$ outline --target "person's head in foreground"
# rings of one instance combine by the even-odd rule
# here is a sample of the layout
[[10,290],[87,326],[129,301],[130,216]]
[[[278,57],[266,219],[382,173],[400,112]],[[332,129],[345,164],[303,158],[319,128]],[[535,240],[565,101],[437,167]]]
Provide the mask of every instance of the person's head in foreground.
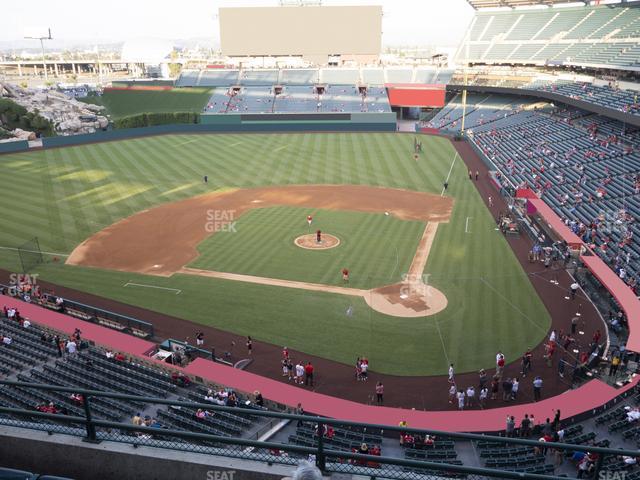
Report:
[[307,461],[302,461],[294,472],[292,476],[292,480],[322,480],[322,473],[316,466],[311,463]]

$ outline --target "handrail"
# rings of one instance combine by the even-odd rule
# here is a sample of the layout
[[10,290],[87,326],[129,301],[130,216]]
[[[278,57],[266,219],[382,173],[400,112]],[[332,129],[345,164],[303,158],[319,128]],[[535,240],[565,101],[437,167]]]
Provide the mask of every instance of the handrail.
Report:
[[[365,429],[377,429],[381,431],[388,431],[418,433],[463,440],[491,442],[514,445],[520,445],[543,448],[552,448],[567,451],[575,451],[595,453],[603,455],[618,455],[638,456],[638,450],[616,449],[586,445],[569,444],[556,442],[545,442],[516,438],[511,438],[489,435],[441,431],[398,426],[391,426],[342,420],[310,415],[301,415],[263,410],[255,408],[222,406],[210,403],[174,400],[78,388],[8,380],[0,380],[0,385],[6,385],[19,387],[81,394],[84,398],[93,397],[101,397],[155,404],[196,408],[204,408],[213,412],[217,411],[237,414],[244,413],[260,417],[275,418],[338,426],[353,427],[359,427]],[[92,424],[102,426],[121,427],[122,423],[91,419]],[[18,410],[15,412],[45,416],[41,413],[28,410]],[[67,417],[75,421],[85,423],[87,419],[80,417]],[[0,411],[11,412],[17,410],[6,407],[0,407]],[[44,418],[61,419],[61,415],[54,414]],[[251,446],[265,447],[265,442],[260,442]],[[151,431],[158,433],[158,429],[152,427]],[[125,424],[125,428],[132,427]]]

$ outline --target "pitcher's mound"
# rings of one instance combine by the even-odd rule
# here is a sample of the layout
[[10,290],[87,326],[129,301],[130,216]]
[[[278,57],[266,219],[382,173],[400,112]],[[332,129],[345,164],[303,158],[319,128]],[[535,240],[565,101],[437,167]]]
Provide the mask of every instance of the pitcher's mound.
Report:
[[387,315],[402,317],[420,317],[433,315],[445,309],[448,302],[446,297],[439,289],[419,283],[411,284],[398,283],[371,290],[364,298],[368,305],[373,309]]
[[315,250],[324,250],[333,248],[337,247],[340,243],[340,239],[332,235],[328,234],[322,233],[321,238],[321,242],[316,242],[316,234],[314,233],[312,234],[308,234],[297,237],[294,241],[295,245],[301,248]]

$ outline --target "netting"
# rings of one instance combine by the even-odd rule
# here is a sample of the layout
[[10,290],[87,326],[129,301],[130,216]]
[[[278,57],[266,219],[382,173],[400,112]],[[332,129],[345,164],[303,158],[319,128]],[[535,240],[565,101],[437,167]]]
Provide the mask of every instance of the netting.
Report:
[[38,238],[34,237],[21,245],[17,249],[20,263],[23,273],[27,273],[33,269],[36,266],[44,261],[42,253],[40,249]]

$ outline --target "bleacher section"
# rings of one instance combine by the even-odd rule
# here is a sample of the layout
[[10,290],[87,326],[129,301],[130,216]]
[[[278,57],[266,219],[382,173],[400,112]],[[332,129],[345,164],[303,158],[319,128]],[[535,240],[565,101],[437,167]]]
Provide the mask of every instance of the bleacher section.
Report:
[[250,86],[269,86],[269,87],[278,83],[278,70],[243,70],[240,74],[238,83],[241,85]]
[[227,87],[235,85],[252,86],[264,86],[285,85],[298,86],[324,84],[354,86],[358,85],[381,86],[387,83],[448,84],[454,70],[432,66],[400,67],[365,67],[355,68],[292,69],[262,69],[230,70],[226,69],[184,70],[176,81],[176,87]]
[[[640,273],[640,245],[637,241],[640,230],[637,220],[640,214],[640,132],[619,122],[573,108],[556,107],[540,102],[524,101],[518,97],[502,98],[486,95],[468,95],[466,127],[472,141],[483,154],[496,165],[513,186],[527,186],[535,190],[583,240],[594,245],[596,251],[627,283],[635,284]],[[435,128],[454,129],[461,113],[460,101],[457,97],[428,124]]]
[[552,83],[554,84],[523,86],[523,88],[532,88],[564,95],[568,97],[585,101],[597,105],[618,110],[627,113],[631,113],[636,115],[640,115],[640,105],[638,102],[639,92],[630,90],[625,90],[615,89],[605,86],[596,86],[586,83]]
[[178,80],[179,86],[195,86],[214,87],[236,85],[238,82],[239,70],[227,70],[209,69],[207,70],[203,70],[198,78],[197,83],[193,85],[183,82],[183,74],[181,74]]
[[[0,335],[11,338],[10,344],[0,341],[0,369],[3,376],[27,383],[39,383],[104,391],[140,396],[181,399],[188,397],[201,403],[206,403],[204,399],[205,387],[179,383],[166,371],[143,364],[133,358],[107,358],[104,350],[83,343],[78,353],[59,352],[56,341],[65,339],[32,323],[26,328],[15,320],[0,317]],[[94,397],[90,403],[94,417],[105,420],[128,422],[137,412],[148,412],[141,415],[160,428],[186,429],[220,435],[241,437],[254,428],[256,420],[249,409],[242,409],[244,414],[221,413],[203,420],[195,418],[195,410],[172,408],[156,411],[152,405],[136,401]],[[50,413],[84,416],[82,399],[74,398],[67,393],[4,385],[0,389],[0,405]],[[47,423],[33,416],[30,421],[40,423]],[[0,421],[13,417],[0,413]],[[237,403],[244,402],[245,398],[239,398]]]
[[[264,439],[276,444],[316,448],[321,434],[325,449],[340,452],[357,453],[450,465],[480,466],[521,473],[539,473],[574,477],[573,450],[565,450],[566,462],[557,462],[558,455],[550,449],[546,453],[541,446],[505,444],[490,436],[454,440],[446,434],[431,436],[419,431],[389,431],[376,426],[325,424],[321,428],[316,422],[274,419],[260,416],[261,408],[231,390],[219,386],[211,387],[178,379],[175,371],[144,363],[137,358],[107,357],[106,351],[78,339],[79,352],[60,353],[53,338],[60,333],[38,326],[35,318],[28,324],[1,316],[0,323],[1,338],[10,337],[12,342],[0,341],[0,352],[4,377],[26,383],[44,383],[62,387],[104,391],[133,395],[139,398],[114,398],[90,395],[90,407],[93,419],[150,427],[153,432],[133,431],[119,427],[96,427],[96,438],[103,441],[100,448],[109,448],[109,441],[186,451],[290,465],[294,465],[308,456],[298,452],[285,452],[274,448],[234,447],[200,437],[178,438],[175,432],[215,435],[229,439]],[[0,413],[0,425],[41,430],[57,435],[55,441],[64,443],[66,436],[85,437],[86,431],[83,423],[74,419],[69,422],[37,416],[36,412],[85,418],[84,399],[72,393],[41,389],[28,385],[1,385],[0,390],[0,406],[29,411],[22,414],[14,412]],[[629,421],[628,413],[640,400],[637,393],[627,404],[607,412],[596,419],[596,425],[606,425],[612,440],[580,424],[553,427],[548,433],[543,420],[534,424],[529,432],[517,430],[513,433],[529,440],[544,436],[557,441],[556,430],[561,430],[563,444],[608,447],[612,441],[618,444],[637,442],[640,432],[637,420]],[[349,460],[337,454],[326,457],[327,464],[333,464],[333,471],[352,472],[344,468],[366,469],[367,476],[383,478],[422,478],[427,475],[443,478],[467,478],[449,470],[400,466],[394,469],[375,460]],[[611,472],[625,471],[632,480],[640,478],[639,470],[618,456],[610,455],[602,468]],[[195,403],[227,406],[223,411],[211,406],[210,411]],[[152,403],[165,398],[168,404]]]
[[233,95],[231,91],[219,88],[215,90],[206,107],[204,112],[213,113],[260,113],[341,112],[349,113],[358,112],[390,112],[391,108],[384,88],[376,87],[369,89],[368,95],[363,97],[356,87],[343,85],[339,86],[327,86],[323,94],[316,94],[313,86],[285,86],[279,95],[275,95],[271,87],[243,87]]
[[460,62],[483,63],[522,63],[533,64],[560,63],[580,65],[607,65],[621,67],[640,67],[639,47],[640,43],[640,4],[623,4],[611,5],[502,11],[478,11],[469,29],[468,38],[459,48],[455,58]]

